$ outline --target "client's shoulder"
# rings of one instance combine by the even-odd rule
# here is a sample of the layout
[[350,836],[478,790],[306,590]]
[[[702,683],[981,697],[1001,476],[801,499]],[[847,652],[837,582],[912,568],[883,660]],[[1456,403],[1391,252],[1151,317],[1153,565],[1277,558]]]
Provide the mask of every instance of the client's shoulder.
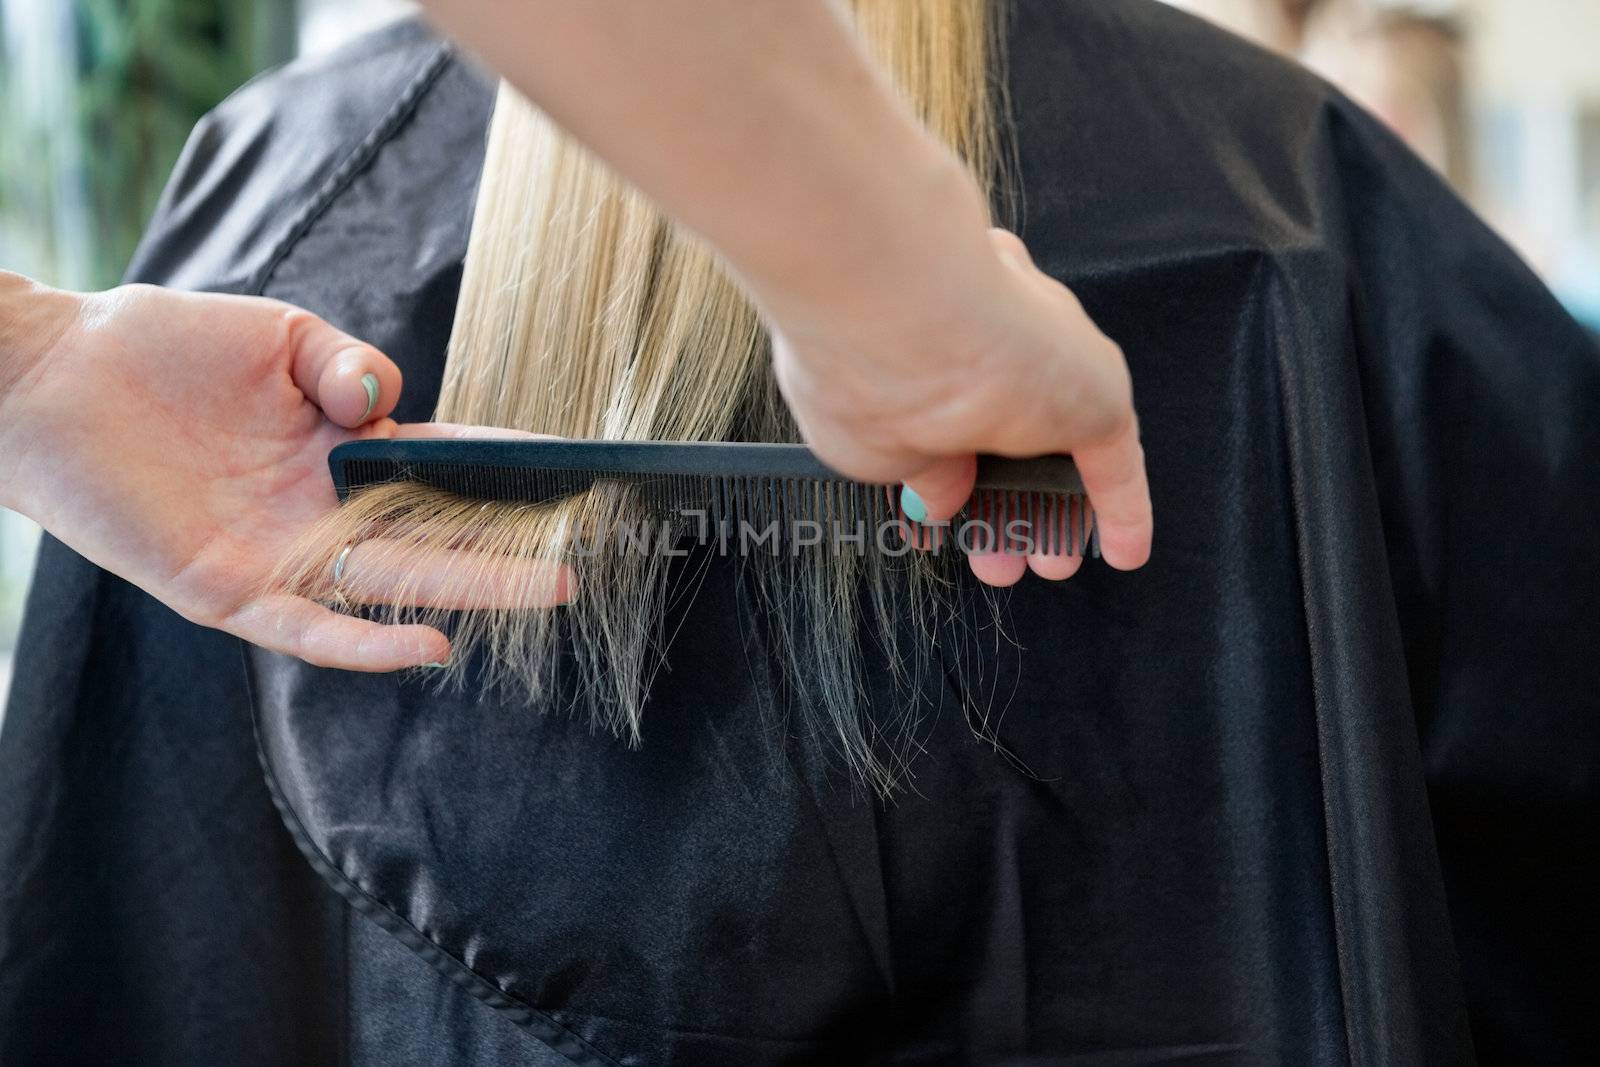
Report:
[[1127,104],[1172,99],[1202,112],[1221,108],[1237,119],[1260,118],[1286,110],[1319,108],[1333,95],[1328,84],[1296,60],[1268,49],[1189,11],[1160,0],[1010,0],[1002,8],[1009,31],[1012,54],[1051,66],[1070,80],[1074,73],[1102,87],[1101,99],[1124,93]]
[[1106,260],[1170,260],[1176,248],[1215,252],[1325,245],[1336,186],[1336,131],[1346,104],[1335,89],[1297,63],[1158,0],[1016,0],[1009,13],[1008,62],[1030,245],[1060,237],[1065,261],[1091,267]]
[[294,230],[299,218],[336,191],[341,180],[358,172],[426,106],[452,108],[457,114],[452,125],[482,139],[494,90],[489,79],[416,20],[406,18],[325,53],[303,58],[254,78],[198,122],[177,162],[128,276],[183,287],[246,291]]
[[410,88],[427,83],[450,58],[450,48],[419,21],[407,18],[359,36],[334,49],[298,59],[255,77],[224,100],[202,122],[199,128],[229,133],[271,125],[279,134],[323,144],[362,136]]

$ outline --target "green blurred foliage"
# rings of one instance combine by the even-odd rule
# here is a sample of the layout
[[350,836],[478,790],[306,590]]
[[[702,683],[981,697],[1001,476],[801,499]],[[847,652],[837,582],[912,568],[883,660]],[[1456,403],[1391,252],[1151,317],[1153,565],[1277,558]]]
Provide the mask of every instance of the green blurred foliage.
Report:
[[[0,39],[0,219],[0,266],[73,288],[103,288],[118,282],[191,128],[202,115],[257,72],[291,57],[295,41],[295,0],[0,0],[0,33],[17,32],[18,39]],[[14,640],[33,538],[30,527],[17,517],[0,515],[0,661]]]
[[[190,129],[203,114],[258,71],[287,59],[293,50],[294,0],[43,0],[69,39],[61,52],[73,62],[55,64],[55,69],[22,71],[20,62],[5,73],[4,121],[0,131],[0,222],[8,231],[6,243],[40,259],[33,269],[61,284],[95,288],[114,284],[120,277]],[[67,126],[46,116],[25,113],[40,100],[67,100]],[[63,233],[84,233],[77,270],[64,271]],[[21,76],[57,84],[14,84]]]

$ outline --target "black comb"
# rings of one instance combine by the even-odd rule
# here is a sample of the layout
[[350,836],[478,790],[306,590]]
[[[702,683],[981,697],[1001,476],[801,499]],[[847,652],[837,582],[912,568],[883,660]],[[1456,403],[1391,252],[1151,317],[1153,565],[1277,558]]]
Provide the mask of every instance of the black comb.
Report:
[[[745,529],[760,533],[776,527],[775,540],[756,540],[757,548],[772,550],[816,529],[825,542],[863,545],[849,534],[865,529],[869,540],[891,523],[906,520],[899,506],[899,487],[856,482],[825,466],[806,446],[784,444],[574,440],[570,439],[371,439],[341,444],[332,450],[328,463],[341,502],[358,490],[396,481],[417,483],[471,499],[537,503],[555,501],[604,483],[633,485],[644,507],[693,520],[702,542],[717,541],[727,550],[730,533],[746,545]],[[967,551],[1007,551],[1020,547],[1014,531],[1025,529],[1036,548],[1056,554],[1099,556],[1094,520],[1079,472],[1069,456],[1018,459],[980,455],[975,493],[951,524],[959,547]]]

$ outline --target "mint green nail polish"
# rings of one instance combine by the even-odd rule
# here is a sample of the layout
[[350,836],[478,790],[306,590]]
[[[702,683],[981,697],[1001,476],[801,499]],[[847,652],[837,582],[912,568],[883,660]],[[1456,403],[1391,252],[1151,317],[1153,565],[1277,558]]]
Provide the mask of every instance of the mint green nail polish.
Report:
[[430,662],[419,665],[424,668],[435,669],[447,669],[449,665],[446,663]]
[[360,381],[368,396],[368,401],[366,409],[359,421],[364,422],[370,416],[378,401],[380,390],[380,384],[376,375],[370,372],[363,375]]
[[900,502],[901,510],[910,521],[921,523],[927,518],[927,506],[920,496],[910,486],[904,486],[901,491]]

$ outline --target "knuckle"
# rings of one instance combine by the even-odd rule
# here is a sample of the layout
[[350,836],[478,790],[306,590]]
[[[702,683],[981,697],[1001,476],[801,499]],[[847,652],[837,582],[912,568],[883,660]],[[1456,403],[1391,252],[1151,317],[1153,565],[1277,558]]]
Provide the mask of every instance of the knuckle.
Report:
[[291,306],[285,305],[276,309],[277,316],[284,328],[292,332],[299,332],[307,330],[315,323],[315,317],[310,312]]
[[312,640],[310,635],[302,632],[298,634],[280,651],[299,659],[314,667],[327,668],[336,665],[333,658],[320,642]]
[[1133,421],[1132,408],[1126,405],[1109,405],[1101,408],[1094,413],[1090,420],[1087,428],[1090,443],[1095,444],[1107,443],[1122,438],[1130,431]]
[[296,346],[303,344],[322,324],[322,320],[311,312],[288,305],[278,305],[275,309],[276,325],[284,342],[289,345]]
[[990,240],[999,248],[1013,253],[1027,254],[1027,247],[1018,234],[1002,227],[994,227],[989,230]]
[[1120,346],[1106,337],[1104,353],[1108,370],[1098,402],[1092,405],[1086,421],[1086,429],[1093,443],[1101,443],[1120,438],[1134,429],[1135,417],[1131,376]]
[[188,608],[179,612],[188,621],[205,628],[228,630],[231,617],[218,609],[207,605]]
[[1085,406],[1081,411],[1079,430],[1083,443],[1091,446],[1105,444],[1123,438],[1131,430],[1134,419],[1131,404],[1117,398],[1102,398]]

